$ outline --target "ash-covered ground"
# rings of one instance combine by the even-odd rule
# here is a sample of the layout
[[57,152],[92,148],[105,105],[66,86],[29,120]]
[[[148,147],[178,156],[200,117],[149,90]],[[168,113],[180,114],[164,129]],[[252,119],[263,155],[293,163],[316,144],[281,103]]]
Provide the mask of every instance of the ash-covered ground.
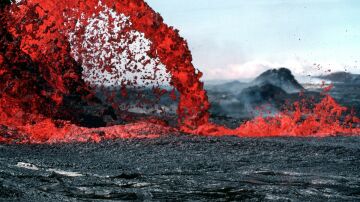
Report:
[[5,201],[110,201],[115,200],[182,201],[186,200],[209,201],[236,201],[240,200],[257,201],[353,201],[360,200],[360,175],[359,171],[360,161],[360,137],[304,138],[283,138],[253,139],[230,137],[208,138],[185,135],[171,136],[156,139],[122,140],[106,142],[99,144],[33,145],[0,145],[0,200]]

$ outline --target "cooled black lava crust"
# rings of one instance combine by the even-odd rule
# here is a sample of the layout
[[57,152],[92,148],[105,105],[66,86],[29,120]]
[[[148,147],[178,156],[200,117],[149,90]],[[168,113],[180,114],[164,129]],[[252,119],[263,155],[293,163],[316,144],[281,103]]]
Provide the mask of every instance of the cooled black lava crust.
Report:
[[320,139],[314,138],[282,138],[250,139],[231,137],[210,138],[187,136],[172,136],[149,140],[121,140],[106,142],[99,144],[35,145],[0,145],[0,201],[107,201],[117,200],[180,201],[188,200],[209,201],[230,201],[235,200],[264,201],[353,201],[360,200],[360,137],[337,137]]

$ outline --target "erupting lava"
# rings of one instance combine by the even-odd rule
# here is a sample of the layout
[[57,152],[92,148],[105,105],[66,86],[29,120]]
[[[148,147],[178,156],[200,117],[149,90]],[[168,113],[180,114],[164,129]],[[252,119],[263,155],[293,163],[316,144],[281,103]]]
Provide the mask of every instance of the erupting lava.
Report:
[[[208,110],[210,106],[203,84],[200,80],[202,73],[196,70],[192,63],[192,57],[185,40],[179,36],[178,31],[164,24],[161,16],[155,12],[142,0],[86,0],[26,0],[13,2],[4,0],[0,4],[0,120],[0,143],[48,143],[78,141],[99,141],[104,139],[142,137],[154,137],[164,134],[178,131],[202,135],[271,136],[324,136],[340,134],[359,133],[360,129],[354,125],[360,121],[352,115],[344,116],[346,109],[338,105],[330,96],[326,96],[322,101],[310,109],[303,102],[295,103],[293,110],[286,110],[275,117],[269,118],[258,117],[233,130],[210,123]],[[91,106],[95,104],[101,105],[102,101],[97,98],[94,92],[94,85],[120,86],[121,96],[127,98],[128,87],[151,86],[155,94],[162,96],[167,93],[177,100],[175,91],[161,89],[161,85],[167,82],[179,92],[178,117],[178,129],[170,127],[158,120],[137,121],[129,124],[118,125],[109,123],[97,128],[90,128],[84,121],[84,109],[77,106]],[[117,105],[122,104],[113,102],[112,107],[119,116],[122,112]]]

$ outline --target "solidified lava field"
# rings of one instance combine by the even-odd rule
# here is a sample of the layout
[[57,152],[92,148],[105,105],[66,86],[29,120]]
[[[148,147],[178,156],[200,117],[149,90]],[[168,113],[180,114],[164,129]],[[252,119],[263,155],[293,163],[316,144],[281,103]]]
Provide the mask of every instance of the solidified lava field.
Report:
[[360,164],[359,151],[360,137],[301,138],[261,138],[257,139],[230,137],[203,137],[183,135],[168,135],[170,136],[154,139],[137,139],[108,141],[97,144],[90,143],[55,145],[14,145],[0,146],[0,201],[112,201],[116,200],[155,201],[237,201],[241,200],[250,201],[356,201],[360,200],[360,176],[358,170]]

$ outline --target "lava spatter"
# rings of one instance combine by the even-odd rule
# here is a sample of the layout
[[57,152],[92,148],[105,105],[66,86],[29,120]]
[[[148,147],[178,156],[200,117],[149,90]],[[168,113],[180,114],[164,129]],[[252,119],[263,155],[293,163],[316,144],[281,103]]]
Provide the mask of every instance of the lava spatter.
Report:
[[[155,12],[143,1],[101,1],[95,0],[83,2],[84,1],[58,1],[28,0],[26,5],[38,5],[35,10],[38,11],[39,18],[44,19],[40,28],[36,30],[32,29],[30,37],[22,29],[20,34],[28,37],[22,37],[23,50],[32,53],[32,59],[43,62],[42,53],[47,53],[47,59],[52,49],[47,45],[51,50],[42,50],[34,49],[34,43],[41,47],[46,44],[55,39],[65,39],[67,35],[71,35],[75,38],[89,44],[98,42],[96,37],[101,37],[101,35],[94,36],[91,40],[86,40],[89,34],[85,35],[87,24],[95,22],[92,20],[96,16],[101,15],[105,8],[111,8],[121,16],[129,21],[119,25],[124,28],[119,30],[113,29],[121,33],[108,40],[116,40],[120,42],[124,41],[124,36],[131,38],[131,33],[135,30],[138,35],[142,35],[151,42],[147,55],[154,59],[159,58],[162,64],[166,66],[166,70],[171,74],[171,83],[180,93],[178,112],[181,124],[190,127],[194,127],[202,122],[207,121],[209,104],[202,84],[199,79],[202,75],[196,71],[192,64],[192,57],[185,40],[179,36],[178,32],[172,28],[164,24],[161,16]],[[74,43],[76,52],[81,53],[78,57],[83,57],[85,53],[89,53],[88,46],[77,46],[76,39]],[[111,64],[113,59],[110,52],[110,56],[101,58],[96,64],[100,63],[104,66]],[[67,90],[63,83],[62,79],[54,75],[50,80],[59,79],[56,83],[59,89]],[[58,50],[54,58],[58,57],[58,61],[64,61],[69,52],[61,53]],[[69,49],[68,43],[57,40],[57,44],[64,44],[60,46],[64,51]],[[116,15],[114,16],[110,15],[108,20],[111,25],[115,26]],[[85,63],[86,69],[98,69],[101,67]],[[30,11],[18,11],[16,17],[21,16]],[[126,63],[126,71],[132,71],[129,67],[133,64]],[[119,74],[108,71],[108,73],[120,77],[125,73]],[[129,79],[125,79],[125,83],[133,85]],[[39,40],[30,39],[34,34]],[[140,72],[144,72],[144,68],[139,68]],[[109,69],[116,70],[112,65]],[[137,60],[137,65],[143,63]],[[21,20],[18,24],[24,24]],[[103,36],[101,40],[107,40]],[[125,56],[123,59],[130,59]],[[45,36],[44,31],[48,31]],[[151,62],[146,60],[144,63]],[[124,80],[121,78],[114,79]]]
[[221,126],[215,125],[210,123],[202,125],[195,130],[187,130],[188,133],[203,135],[220,136],[229,135],[233,135],[241,137],[278,137],[282,136],[293,137],[323,137],[341,135],[349,135],[360,134],[360,128],[358,128],[360,121],[353,113],[349,113],[348,109],[339,105],[330,95],[326,95],[318,104],[308,100],[304,100],[293,103],[290,109],[286,109],[274,116],[259,116],[249,121],[247,121],[235,129],[231,129]]
[[[128,87],[135,87],[141,80],[145,86],[151,85],[155,94],[164,94],[164,90],[159,90],[160,83],[159,78],[171,73],[171,83],[180,94],[178,111],[180,124],[195,128],[206,117],[208,105],[205,92],[199,79],[201,74],[197,74],[191,63],[191,55],[184,40],[178,35],[177,31],[164,24],[160,15],[156,13],[143,1],[70,1],[59,1],[25,0],[3,6],[1,11],[3,38],[2,62],[2,89],[5,94],[2,98],[2,114],[4,118],[1,124],[27,133],[34,134],[38,125],[46,120],[42,127],[49,129],[43,132],[54,134],[59,133],[70,124],[82,125],[82,119],[83,109],[73,107],[79,105],[88,105],[94,102],[99,102],[94,95],[94,91],[89,81],[94,81],[101,85],[121,84],[121,96],[126,97]],[[105,23],[111,33],[99,33],[100,26]],[[59,125],[54,123],[59,120],[70,122]],[[18,64],[17,60],[25,61],[26,64]],[[77,131],[75,127],[70,127],[69,131]],[[114,61],[114,54],[119,54],[118,58]],[[151,67],[155,73],[160,75],[152,75]],[[165,72],[161,72],[160,68],[166,68]],[[139,80],[135,78],[144,73]],[[93,57],[100,53],[102,57]],[[15,109],[18,115],[12,115]],[[168,95],[174,97],[172,91]],[[90,57],[95,59],[89,62]],[[139,47],[141,50],[133,50]]]
[[[345,115],[346,109],[338,105],[330,96],[326,96],[322,101],[309,108],[299,102],[294,104],[293,110],[285,110],[274,117],[259,117],[247,122],[233,130],[210,123],[208,110],[210,106],[203,84],[200,80],[202,74],[193,67],[191,53],[185,40],[179,36],[178,31],[166,25],[160,15],[154,11],[142,0],[90,0],[86,1],[76,0],[22,0],[15,3],[2,1],[0,13],[0,77],[1,81],[0,114],[0,142],[11,143],[49,143],[79,141],[100,141],[104,139],[142,137],[153,137],[179,131],[200,135],[232,135],[253,137],[272,136],[325,136],[360,132],[356,125],[359,121],[355,116]],[[156,97],[166,95],[178,100],[177,116],[179,125],[175,128],[171,128],[157,119],[141,121],[118,125],[117,116],[121,117],[129,108],[124,100],[137,91],[143,90],[150,87]],[[102,100],[98,99],[94,89],[98,86],[114,89],[120,91],[107,94],[108,108],[98,107],[105,105]],[[100,115],[95,117],[87,114],[86,108],[102,108]],[[138,105],[146,103],[144,96],[137,96]],[[173,90],[162,89],[163,84],[173,85]],[[109,122],[103,118],[109,113],[113,120]],[[123,99],[117,100],[118,95]]]

